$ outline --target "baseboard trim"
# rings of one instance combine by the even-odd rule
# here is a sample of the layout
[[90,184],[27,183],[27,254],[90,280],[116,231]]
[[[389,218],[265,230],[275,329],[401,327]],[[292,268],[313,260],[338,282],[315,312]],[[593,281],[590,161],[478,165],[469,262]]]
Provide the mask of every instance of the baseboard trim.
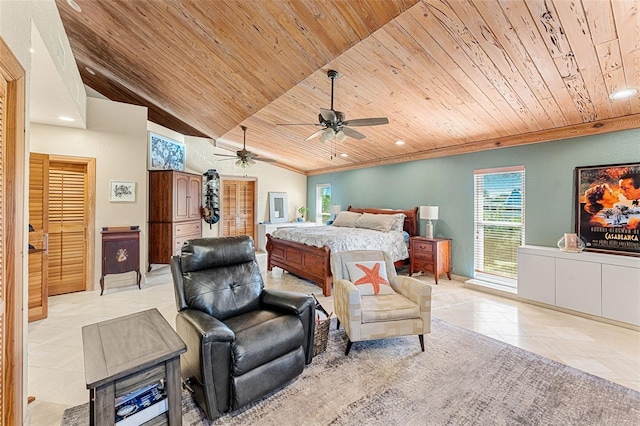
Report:
[[489,283],[475,279],[461,277],[465,287],[474,290],[495,295],[506,298],[526,303],[540,307],[592,320],[636,331],[640,331],[640,326],[635,325],[599,316],[589,314],[539,302],[519,297],[516,289],[507,288],[497,285],[492,285]]

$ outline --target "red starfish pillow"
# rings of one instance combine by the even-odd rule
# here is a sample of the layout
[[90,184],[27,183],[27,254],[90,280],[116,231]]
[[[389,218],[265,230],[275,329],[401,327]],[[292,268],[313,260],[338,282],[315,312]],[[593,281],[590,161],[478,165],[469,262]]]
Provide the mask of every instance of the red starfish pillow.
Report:
[[361,262],[351,262],[347,263],[347,268],[349,272],[350,280],[358,289],[362,296],[368,295],[389,294],[395,293],[389,284],[384,261],[363,261]]

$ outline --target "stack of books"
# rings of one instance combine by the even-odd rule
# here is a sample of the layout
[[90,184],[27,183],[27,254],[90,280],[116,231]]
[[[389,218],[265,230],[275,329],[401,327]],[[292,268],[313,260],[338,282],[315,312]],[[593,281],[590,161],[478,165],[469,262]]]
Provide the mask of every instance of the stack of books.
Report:
[[163,382],[159,382],[141,388],[116,398],[115,403],[115,424],[118,426],[137,426],[167,411],[168,409],[168,403]]

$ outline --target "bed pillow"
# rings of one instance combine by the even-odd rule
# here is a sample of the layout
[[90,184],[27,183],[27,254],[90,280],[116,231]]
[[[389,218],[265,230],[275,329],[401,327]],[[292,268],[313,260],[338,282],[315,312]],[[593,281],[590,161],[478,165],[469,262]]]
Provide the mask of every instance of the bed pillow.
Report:
[[403,231],[404,229],[404,223],[406,215],[403,213],[398,213],[391,216],[395,218],[395,220],[391,229],[393,231]]
[[355,227],[357,221],[363,214],[354,212],[346,211],[341,211],[336,217],[332,225],[342,227],[351,227],[351,228]]
[[384,261],[363,261],[359,262],[347,262],[347,267],[349,274],[350,281],[356,286],[362,296],[375,295],[394,294],[393,290],[389,284]]
[[392,228],[397,218],[394,217],[394,215],[378,214],[364,213],[357,221],[355,225],[356,228],[362,228],[380,231],[383,232],[389,232]]

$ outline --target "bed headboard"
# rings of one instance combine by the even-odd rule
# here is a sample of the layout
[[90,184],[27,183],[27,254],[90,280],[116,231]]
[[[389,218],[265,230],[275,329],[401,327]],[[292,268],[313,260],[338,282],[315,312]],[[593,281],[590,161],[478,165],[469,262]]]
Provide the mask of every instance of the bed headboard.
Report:
[[403,213],[405,214],[404,229],[410,236],[414,236],[418,235],[419,230],[418,223],[418,206],[412,209],[406,210],[383,209],[377,208],[356,208],[349,206],[347,210],[358,213],[385,214],[392,214]]

